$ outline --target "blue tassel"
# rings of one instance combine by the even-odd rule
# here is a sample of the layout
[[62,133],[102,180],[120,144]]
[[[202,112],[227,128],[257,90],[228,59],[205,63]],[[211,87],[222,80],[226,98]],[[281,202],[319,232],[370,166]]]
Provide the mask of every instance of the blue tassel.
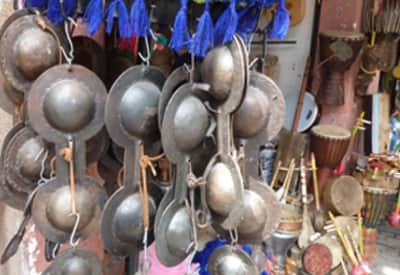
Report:
[[[48,5],[48,7],[47,16],[50,21],[55,24],[59,24],[63,22],[64,21],[64,17],[62,13],[60,0],[49,0]],[[77,4],[77,0],[64,0],[64,6],[63,4],[64,11],[66,16],[72,16],[76,8]]]
[[238,16],[236,10],[236,0],[232,0],[227,8],[219,18],[215,25],[215,41],[217,45],[220,44],[225,44],[230,42],[233,38],[235,32],[236,32],[238,21]]
[[77,0],[64,0],[64,11],[67,16],[73,16],[77,6]]
[[26,3],[28,6],[28,7],[32,8],[45,9],[47,6],[48,5],[47,0],[28,0],[30,1],[26,1]]
[[173,28],[173,31],[171,39],[169,45],[170,48],[176,51],[179,51],[190,44],[190,36],[187,25],[187,0],[181,0],[181,7],[176,16]]
[[85,21],[88,25],[87,27],[89,36],[90,35],[94,35],[98,30],[102,22],[103,10],[102,0],[91,0],[88,4],[87,6],[83,17]]
[[135,1],[131,8],[130,15],[130,20],[132,27],[132,31],[134,35],[138,37],[142,37],[150,35],[150,21],[148,15],[147,9],[144,0],[135,0]]
[[63,22],[64,20],[64,18],[62,14],[60,1],[58,0],[49,0],[48,5],[48,7],[47,16],[50,21],[55,24],[59,24]]
[[205,5],[205,10],[200,18],[198,23],[196,32],[191,42],[190,48],[190,52],[196,56],[200,57],[204,57],[208,49],[214,47],[214,37],[213,24],[211,16],[209,10],[209,5],[208,0],[206,0]]
[[280,0],[280,4],[275,14],[271,32],[269,33],[268,38],[272,39],[276,38],[281,40],[285,38],[289,30],[290,22],[290,15],[288,10],[286,9],[285,4],[285,0]]
[[257,26],[261,11],[261,8],[256,5],[251,5],[253,6],[248,6],[239,11],[238,15],[239,19],[239,20],[236,32],[243,38],[246,43],[248,43]]
[[132,33],[131,26],[129,21],[129,17],[128,13],[127,8],[124,1],[122,0],[113,0],[109,6],[106,13],[107,13],[107,20],[106,31],[109,35],[111,33],[113,26],[115,9],[118,8],[118,20],[119,34],[121,38],[128,38],[132,37]]
[[269,8],[274,4],[280,1],[278,0],[259,0],[255,2],[256,5],[261,8]]

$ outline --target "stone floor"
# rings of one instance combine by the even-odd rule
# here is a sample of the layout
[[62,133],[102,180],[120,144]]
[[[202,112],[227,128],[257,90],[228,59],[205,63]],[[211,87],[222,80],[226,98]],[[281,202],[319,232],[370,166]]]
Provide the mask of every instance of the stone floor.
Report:
[[378,229],[377,250],[377,257],[375,261],[374,268],[374,275],[400,275],[400,229],[393,229],[387,226],[383,226]]

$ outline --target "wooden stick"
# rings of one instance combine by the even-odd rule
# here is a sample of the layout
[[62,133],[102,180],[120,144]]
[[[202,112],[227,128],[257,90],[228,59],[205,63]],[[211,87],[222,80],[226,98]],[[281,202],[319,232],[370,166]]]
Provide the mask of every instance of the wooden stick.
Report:
[[276,168],[274,172],[273,178],[272,178],[271,182],[270,187],[273,188],[277,180],[278,175],[282,164],[283,163],[279,160]]
[[359,246],[360,254],[362,257],[364,253],[363,238],[363,227],[361,211],[359,211],[357,215],[359,238]]
[[343,259],[344,258],[341,258],[340,263],[344,272],[345,275],[349,275],[347,268]]
[[362,261],[362,258],[357,246],[357,244],[352,234],[351,229],[349,225],[348,224],[346,228],[347,230],[348,236],[349,238],[355,253],[355,255],[359,263],[363,262]]
[[353,253],[352,252],[351,247],[349,247],[350,243],[346,239],[343,233],[338,225],[337,226],[336,220],[331,211],[329,211],[328,214],[333,223],[335,227],[336,232],[341,241],[346,252],[353,264],[357,264],[357,262]]
[[318,212],[320,209],[319,191],[318,184],[317,174],[317,170],[316,161],[314,153],[311,153],[311,160],[312,170],[313,182],[315,198],[316,208]]

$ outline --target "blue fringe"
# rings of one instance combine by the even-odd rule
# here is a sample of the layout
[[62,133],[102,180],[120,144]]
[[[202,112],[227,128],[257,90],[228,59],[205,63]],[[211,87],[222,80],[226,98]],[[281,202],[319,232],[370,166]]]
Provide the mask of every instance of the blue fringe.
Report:
[[26,6],[32,8],[45,9],[47,6],[48,5],[47,0],[28,0],[30,1],[26,1]]
[[196,32],[191,42],[190,48],[190,52],[196,56],[200,57],[204,57],[208,49],[214,47],[214,37],[213,24],[211,16],[209,10],[209,5],[208,0],[206,0],[205,5],[205,10],[200,18],[198,23]]
[[171,39],[169,45],[170,48],[176,51],[179,51],[190,44],[190,36],[187,25],[187,0],[181,0],[181,7],[176,16],[175,21],[173,27],[173,31]]
[[274,19],[272,26],[271,32],[269,33],[268,38],[273,39],[279,39],[281,40],[285,38],[289,30],[290,24],[290,16],[289,12],[286,8],[285,4],[286,0],[280,0],[280,4],[275,14]]
[[109,5],[106,13],[107,15],[107,20],[106,31],[109,35],[112,31],[112,30],[114,22],[114,14],[116,9],[118,8],[118,18],[119,36],[122,38],[128,38],[132,37],[132,31],[131,26],[129,21],[129,17],[128,13],[127,8],[124,1],[122,0],[113,0],[110,5]]
[[236,31],[238,23],[238,15],[236,11],[236,0],[231,0],[231,1],[227,8],[222,14],[219,18],[215,25],[215,41],[217,45],[220,44],[225,44],[231,42]]
[[138,37],[142,37],[150,35],[150,21],[148,16],[148,12],[144,0],[135,0],[135,1],[132,6],[130,12],[130,20],[132,27],[132,31],[134,35]]
[[89,35],[93,35],[97,32],[101,25],[103,18],[103,7],[102,0],[91,0],[88,4],[87,6],[83,17],[88,26],[87,25],[88,33]]

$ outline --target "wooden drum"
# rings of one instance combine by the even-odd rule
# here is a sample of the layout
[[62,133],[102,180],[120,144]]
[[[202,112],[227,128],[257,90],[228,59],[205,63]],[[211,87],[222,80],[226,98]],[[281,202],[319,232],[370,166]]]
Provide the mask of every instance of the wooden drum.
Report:
[[364,201],[364,194],[363,189],[361,185],[354,177],[350,176],[341,176],[341,177],[330,179],[332,180],[328,181],[324,189],[323,196],[325,207],[329,210],[336,214],[347,216],[351,216],[357,214],[361,209],[363,205]]
[[339,165],[347,151],[350,141],[351,136],[351,132],[344,128],[334,125],[326,125],[323,124],[315,126],[311,129],[311,150],[315,155],[316,160],[318,167],[335,168]]
[[388,214],[391,209],[391,204],[397,193],[395,189],[382,188],[376,187],[364,186],[364,191],[365,203],[363,209],[363,218],[365,226],[369,228],[375,228],[380,222],[386,218]]
[[322,83],[317,97],[319,104],[330,105],[344,105],[344,72],[348,70],[359,54],[364,43],[365,38],[364,34],[356,32],[340,30],[335,30],[331,31],[320,32],[320,60],[321,64],[324,64],[325,72],[325,79]]

